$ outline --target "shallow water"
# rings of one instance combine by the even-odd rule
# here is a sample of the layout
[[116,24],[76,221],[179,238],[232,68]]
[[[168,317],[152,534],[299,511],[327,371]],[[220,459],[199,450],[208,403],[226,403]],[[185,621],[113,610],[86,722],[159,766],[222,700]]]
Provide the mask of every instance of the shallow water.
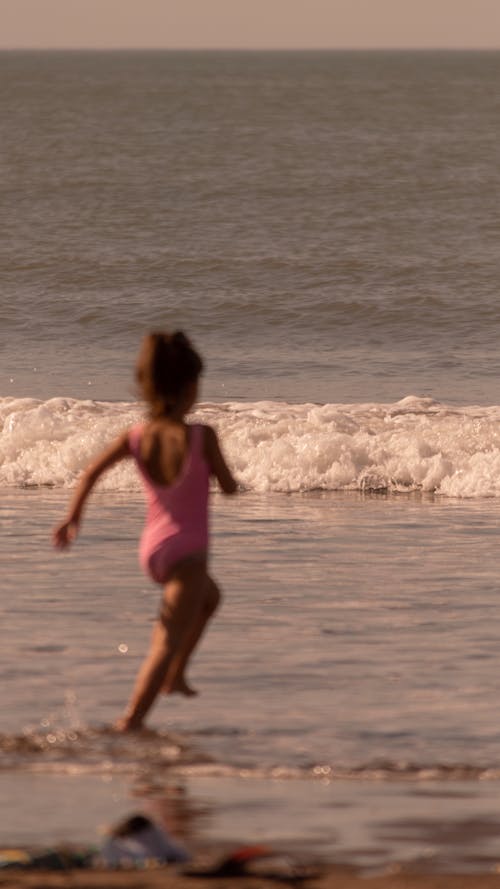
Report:
[[397,868],[420,872],[476,873],[498,870],[499,790],[497,782],[474,785],[467,781],[429,781],[417,782],[269,780],[198,776],[172,776],[133,786],[119,776],[1,774],[0,787],[9,819],[1,834],[4,846],[52,846],[67,843],[99,848],[110,825],[139,810],[158,821],[193,854],[218,855],[242,845],[262,843],[300,859],[354,866],[369,875]]
[[[2,783],[7,782],[11,831],[41,842],[57,834],[65,803],[41,819],[29,818],[21,831],[27,801],[21,787],[33,776],[32,806],[44,809],[49,777],[57,779],[52,793],[82,795],[82,812],[64,833],[90,835],[97,824],[138,806],[169,796],[165,782],[179,782],[195,805],[207,802],[211,817],[188,835],[190,844],[228,840],[286,843],[299,837],[319,854],[371,867],[390,859],[416,863],[423,855],[431,869],[445,866],[452,842],[447,834],[429,843],[436,817],[458,832],[462,822],[477,820],[477,834],[461,849],[463,869],[492,867],[491,821],[500,790],[500,734],[496,712],[500,660],[497,547],[498,501],[464,501],[420,495],[303,494],[242,495],[237,501],[214,497],[214,571],[225,589],[225,600],[196,657],[191,678],[202,694],[194,700],[160,700],[149,722],[158,734],[139,739],[118,738],[105,729],[120,712],[145,649],[158,592],[143,580],[136,563],[135,544],[142,511],[139,495],[95,494],[81,539],[71,554],[53,554],[47,536],[66,499],[65,492],[35,489],[8,493],[4,497],[2,551],[10,566],[2,597],[3,619],[10,629],[1,656],[5,705],[0,718]],[[95,804],[87,806],[86,778],[96,790]]]
[[[428,766],[455,763],[472,767],[497,767],[499,734],[495,711],[499,652],[496,537],[499,506],[497,501],[465,502],[420,496],[317,495],[243,495],[236,501],[215,497],[214,571],[226,592],[225,604],[206,637],[192,671],[203,692],[198,701],[160,702],[151,723],[164,730],[195,732],[208,752],[224,764],[307,769],[318,764],[354,770],[383,757],[395,766],[400,760]],[[6,705],[0,721],[4,732],[45,721],[69,726],[109,724],[120,709],[145,648],[159,593],[140,575],[135,550],[143,507],[138,495],[96,494],[81,540],[71,554],[53,554],[47,536],[66,499],[61,492],[15,491],[3,501],[7,527],[1,545],[10,566],[2,597],[4,618],[12,629],[2,653]]]

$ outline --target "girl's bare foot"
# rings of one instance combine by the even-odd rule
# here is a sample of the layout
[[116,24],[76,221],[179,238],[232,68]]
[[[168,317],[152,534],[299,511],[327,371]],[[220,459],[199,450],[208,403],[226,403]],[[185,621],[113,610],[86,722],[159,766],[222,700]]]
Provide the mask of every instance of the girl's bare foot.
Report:
[[123,717],[116,721],[113,726],[113,729],[117,732],[123,733],[137,731],[141,731],[143,727],[141,722],[135,721],[131,718],[127,717]]
[[162,688],[162,693],[167,694],[181,694],[188,697],[196,696],[198,693],[196,689],[189,685],[185,678],[182,676],[176,678],[172,684],[169,682],[165,683]]

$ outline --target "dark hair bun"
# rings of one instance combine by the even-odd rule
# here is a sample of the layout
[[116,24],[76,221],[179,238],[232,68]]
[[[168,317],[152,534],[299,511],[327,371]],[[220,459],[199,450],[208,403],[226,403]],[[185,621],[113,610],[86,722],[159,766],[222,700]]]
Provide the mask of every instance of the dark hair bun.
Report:
[[136,377],[144,397],[150,404],[154,415],[168,414],[179,401],[188,385],[196,381],[203,370],[203,361],[182,331],[177,331],[172,334],[164,332],[154,332],[145,337],[139,356],[136,369]]

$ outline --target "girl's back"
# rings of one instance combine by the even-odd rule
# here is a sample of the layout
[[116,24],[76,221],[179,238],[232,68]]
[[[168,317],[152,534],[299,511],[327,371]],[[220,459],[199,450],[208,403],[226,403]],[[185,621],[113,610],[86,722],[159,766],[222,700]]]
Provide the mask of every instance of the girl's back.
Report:
[[152,481],[159,485],[169,486],[173,484],[181,474],[186,462],[189,453],[191,442],[192,428],[186,424],[165,418],[151,421],[143,427],[139,446],[139,456]]

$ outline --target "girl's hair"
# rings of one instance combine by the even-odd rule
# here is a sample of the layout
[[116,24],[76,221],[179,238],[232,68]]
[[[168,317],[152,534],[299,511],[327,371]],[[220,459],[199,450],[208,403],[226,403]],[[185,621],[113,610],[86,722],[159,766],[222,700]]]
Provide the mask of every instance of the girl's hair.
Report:
[[156,417],[169,414],[178,402],[187,386],[191,383],[196,382],[203,369],[202,359],[194,349],[188,339],[181,331],[172,334],[161,332],[150,333],[144,339],[139,354],[136,366],[136,379],[143,397],[149,403],[152,416]]

